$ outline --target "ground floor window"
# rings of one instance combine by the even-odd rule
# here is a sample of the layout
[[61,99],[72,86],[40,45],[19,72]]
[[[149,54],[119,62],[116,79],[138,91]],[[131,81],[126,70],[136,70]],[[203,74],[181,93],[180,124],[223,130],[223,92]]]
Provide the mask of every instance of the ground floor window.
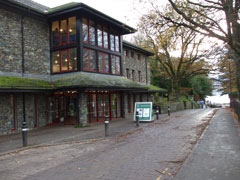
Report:
[[102,92],[90,91],[88,92],[86,92],[88,101],[87,106],[88,104],[88,115],[89,123],[102,122],[104,121],[106,116],[108,116],[111,121],[113,118],[117,118],[121,117],[121,97],[120,93],[116,92],[110,92],[106,91]]

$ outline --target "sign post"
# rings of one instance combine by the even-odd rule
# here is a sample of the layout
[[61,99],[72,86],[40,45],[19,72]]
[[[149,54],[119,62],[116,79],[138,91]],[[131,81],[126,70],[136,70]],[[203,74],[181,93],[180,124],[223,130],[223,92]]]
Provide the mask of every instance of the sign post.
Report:
[[152,106],[152,102],[136,102],[135,105],[134,115],[134,121],[136,121],[136,116],[135,116],[137,113],[135,112],[138,112],[138,118],[139,121],[154,121],[154,115]]

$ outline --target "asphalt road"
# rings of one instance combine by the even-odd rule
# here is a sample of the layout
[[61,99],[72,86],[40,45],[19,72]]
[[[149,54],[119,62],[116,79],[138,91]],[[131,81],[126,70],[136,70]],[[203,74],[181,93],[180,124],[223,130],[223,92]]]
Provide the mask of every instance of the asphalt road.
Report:
[[[199,109],[195,110],[187,110],[171,114],[171,116],[140,127],[115,137],[95,139],[77,142],[46,146],[24,150],[18,152],[0,156],[0,179],[3,180],[38,180],[42,179],[71,180],[75,179],[86,180],[91,180],[95,179],[102,180],[157,180],[178,178],[178,172],[182,173],[185,167],[188,168],[185,164],[191,155],[199,146],[195,146],[204,129],[207,125],[214,113],[214,109]],[[221,114],[217,116],[221,117]],[[180,169],[184,165],[184,168]]]

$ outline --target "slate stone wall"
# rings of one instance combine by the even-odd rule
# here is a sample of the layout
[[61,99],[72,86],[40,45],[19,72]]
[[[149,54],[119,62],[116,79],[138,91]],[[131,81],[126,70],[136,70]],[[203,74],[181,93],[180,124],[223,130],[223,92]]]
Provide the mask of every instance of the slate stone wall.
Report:
[[22,66],[21,68],[22,60],[22,52],[21,37],[22,39],[21,32],[21,16],[15,14],[2,9],[0,9],[0,41],[1,39],[0,46],[0,72],[6,72],[21,73],[22,71]]
[[[0,93],[0,107],[1,105],[0,112],[0,135],[13,133],[22,131],[21,130],[23,119],[23,97],[21,93],[9,94],[11,93]],[[36,114],[38,116],[38,120],[37,127],[41,127],[46,125],[46,95],[44,94],[35,94],[29,93],[25,95],[25,103],[26,119],[27,125],[30,130],[35,128],[34,126],[35,118]],[[35,113],[35,109],[34,96],[38,98],[36,98],[37,104],[37,113]],[[16,128],[17,129],[13,129],[13,124],[14,114],[15,116]],[[14,113],[14,105],[15,107],[15,114]]]
[[[123,76],[127,77],[126,71],[127,67],[129,69],[130,79],[132,79],[132,70],[136,71],[135,72],[135,77],[134,75],[135,82],[138,82],[139,78],[138,73],[138,71],[141,71],[141,83],[150,84],[150,68],[149,57],[139,52],[129,49],[125,47],[123,48],[124,52],[126,49],[128,52],[128,57],[124,56],[126,55],[124,53],[123,70]],[[142,55],[140,60],[138,60],[138,54]],[[134,58],[131,57],[131,52],[134,52]]]
[[25,17],[24,20],[24,47],[25,55],[24,53],[25,63],[25,73],[28,74],[46,75],[50,74],[50,51],[49,32],[48,23],[46,22],[35,20],[31,18]]
[[78,102],[79,100],[78,104],[79,102],[79,124],[80,126],[84,126],[88,125],[89,121],[88,123],[87,110],[87,97],[86,93],[82,92],[80,92],[78,98],[79,96]]
[[0,8],[0,41],[1,39],[0,48],[0,72],[22,73],[22,37],[24,37],[24,63],[25,73],[27,74],[46,75],[50,74],[50,56],[49,33],[49,27],[47,22],[36,20],[29,17],[24,17],[23,25],[24,29],[24,33],[22,35],[21,28],[21,15],[16,14],[5,10]]

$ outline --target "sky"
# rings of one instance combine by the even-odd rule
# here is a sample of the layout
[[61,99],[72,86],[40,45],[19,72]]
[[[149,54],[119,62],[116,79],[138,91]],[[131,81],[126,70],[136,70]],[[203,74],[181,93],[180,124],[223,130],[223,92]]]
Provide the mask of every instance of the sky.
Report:
[[136,8],[138,0],[32,0],[34,1],[49,7],[54,7],[71,2],[81,2],[90,6],[94,8],[99,11],[103,12],[103,13],[112,17],[115,19],[135,28],[136,28],[138,19],[140,13],[137,12]]

